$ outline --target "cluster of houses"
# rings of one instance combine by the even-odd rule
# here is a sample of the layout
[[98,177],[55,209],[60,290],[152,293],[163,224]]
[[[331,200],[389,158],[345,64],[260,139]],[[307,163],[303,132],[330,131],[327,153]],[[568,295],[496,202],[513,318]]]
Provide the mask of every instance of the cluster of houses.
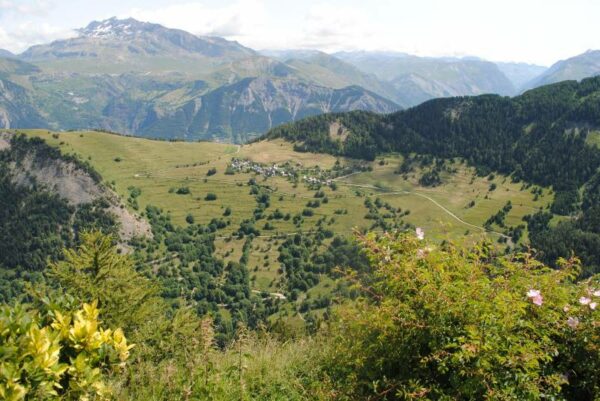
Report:
[[[233,158],[229,167],[236,171],[253,172],[261,175],[265,177],[271,177],[276,176],[287,177],[292,180],[298,179],[301,172],[308,173],[312,172],[311,170],[303,169],[301,165],[293,166],[288,163],[284,165],[278,165],[274,164],[270,166],[266,166],[249,160]],[[331,185],[333,181],[331,178],[324,178],[323,176],[324,172],[320,170],[314,172],[319,176],[311,175],[302,175],[301,180],[311,185]]]
[[247,160],[234,158],[231,162],[230,166],[233,170],[238,171],[253,172],[262,175],[266,177],[278,176],[287,177],[295,177],[296,175],[294,171],[290,172],[289,167],[285,166],[272,165],[271,167],[267,166]]

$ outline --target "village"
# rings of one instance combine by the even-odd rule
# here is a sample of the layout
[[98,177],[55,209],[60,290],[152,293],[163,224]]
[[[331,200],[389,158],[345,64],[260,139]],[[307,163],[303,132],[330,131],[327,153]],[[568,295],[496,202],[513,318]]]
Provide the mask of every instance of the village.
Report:
[[364,170],[364,167],[348,166],[343,167],[337,163],[332,170],[324,170],[317,166],[311,168],[307,168],[298,163],[294,165],[288,162],[281,165],[274,164],[269,166],[246,159],[233,158],[230,165],[228,166],[228,170],[239,172],[253,172],[267,178],[277,176],[284,177],[293,182],[302,181],[309,185],[325,185],[330,186],[334,185],[334,180],[340,177]]

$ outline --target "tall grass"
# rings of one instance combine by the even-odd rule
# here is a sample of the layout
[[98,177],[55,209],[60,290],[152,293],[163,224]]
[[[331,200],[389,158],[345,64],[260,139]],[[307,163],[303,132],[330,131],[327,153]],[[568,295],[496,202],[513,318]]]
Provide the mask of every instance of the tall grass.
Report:
[[116,398],[120,400],[207,400],[216,401],[247,400],[273,400],[290,401],[331,399],[327,384],[323,382],[320,372],[319,353],[323,346],[322,341],[309,338],[291,341],[281,341],[268,334],[243,331],[235,342],[224,350],[209,348],[181,358],[168,359],[156,364],[149,361],[140,361],[131,365],[126,379],[117,384]]

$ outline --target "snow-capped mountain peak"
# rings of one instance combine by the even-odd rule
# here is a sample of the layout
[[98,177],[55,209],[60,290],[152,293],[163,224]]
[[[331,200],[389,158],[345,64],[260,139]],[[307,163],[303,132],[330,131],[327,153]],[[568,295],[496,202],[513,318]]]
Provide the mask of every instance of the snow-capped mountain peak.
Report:
[[153,24],[141,22],[131,18],[122,20],[115,17],[102,21],[96,21],[92,22],[85,28],[78,30],[80,36],[94,38],[107,38],[132,36],[140,33],[150,28]]

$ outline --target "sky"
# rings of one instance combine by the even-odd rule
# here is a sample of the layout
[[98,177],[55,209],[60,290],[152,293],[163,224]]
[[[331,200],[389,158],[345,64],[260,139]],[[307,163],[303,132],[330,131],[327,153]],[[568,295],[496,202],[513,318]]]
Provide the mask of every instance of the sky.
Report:
[[597,20],[600,15],[600,0],[293,0],[34,0],[0,0],[0,48],[18,53],[30,46],[76,35],[75,29],[83,27],[93,20],[101,20],[115,16],[122,18],[130,17],[188,31],[195,34],[221,36],[255,49],[316,49],[328,52],[364,50],[371,51],[395,51],[424,56],[475,56],[494,61],[513,61],[533,63],[548,66],[559,60],[574,56],[590,49],[600,49],[600,36],[597,29]]

